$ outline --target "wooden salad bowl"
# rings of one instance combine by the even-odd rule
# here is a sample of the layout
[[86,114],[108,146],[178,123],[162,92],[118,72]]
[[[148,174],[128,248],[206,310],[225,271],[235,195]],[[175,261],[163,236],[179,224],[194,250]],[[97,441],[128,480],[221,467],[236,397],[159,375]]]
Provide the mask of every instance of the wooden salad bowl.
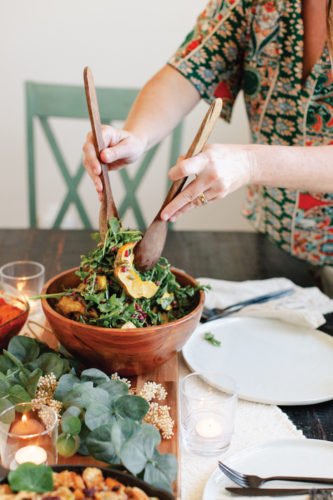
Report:
[[[55,335],[59,341],[69,352],[86,366],[99,368],[109,374],[115,372],[125,376],[137,375],[151,371],[168,360],[183,347],[199,322],[204,304],[204,291],[198,291],[196,306],[185,316],[175,321],[161,325],[142,328],[121,329],[100,327],[80,323],[65,317],[54,309],[54,299],[42,299],[42,306],[46,317]],[[47,282],[42,293],[47,294],[56,293],[68,288],[73,288],[79,284],[79,277],[74,274],[79,268],[74,268],[57,275]],[[194,278],[179,269],[171,268],[178,282],[183,286],[197,284]]]

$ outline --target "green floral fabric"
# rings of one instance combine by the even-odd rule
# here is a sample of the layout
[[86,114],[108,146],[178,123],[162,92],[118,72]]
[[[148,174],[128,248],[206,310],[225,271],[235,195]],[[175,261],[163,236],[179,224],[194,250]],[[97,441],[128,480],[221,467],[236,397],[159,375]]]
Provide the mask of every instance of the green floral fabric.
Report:
[[[229,121],[235,99],[239,91],[243,90],[254,143],[311,146],[333,144],[333,84],[329,54],[326,45],[319,60],[305,81],[302,80],[303,62],[303,35],[302,0],[211,0],[199,17],[196,25],[169,62],[173,66],[192,82],[202,97],[208,102],[217,97],[223,97],[223,117]],[[333,193],[311,193],[277,188],[249,186],[244,212],[258,230],[265,233],[282,248],[294,255],[317,265],[333,265]]]

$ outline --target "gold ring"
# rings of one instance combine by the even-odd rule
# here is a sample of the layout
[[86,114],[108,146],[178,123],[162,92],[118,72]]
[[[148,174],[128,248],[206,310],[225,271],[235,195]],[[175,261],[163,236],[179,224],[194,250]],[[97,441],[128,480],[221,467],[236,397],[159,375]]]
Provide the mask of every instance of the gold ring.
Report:
[[208,201],[205,194],[203,192],[197,196],[198,199],[202,205],[206,205],[208,202]]

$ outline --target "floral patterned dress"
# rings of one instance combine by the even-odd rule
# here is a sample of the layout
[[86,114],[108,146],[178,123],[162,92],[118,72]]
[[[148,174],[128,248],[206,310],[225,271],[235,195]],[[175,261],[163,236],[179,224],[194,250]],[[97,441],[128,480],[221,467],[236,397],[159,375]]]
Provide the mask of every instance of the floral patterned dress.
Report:
[[[194,29],[187,37],[169,63],[190,80],[205,100],[209,101],[216,97],[223,98],[224,103],[222,115],[229,122],[235,99],[239,91],[243,90],[251,129],[254,142],[264,144],[310,146],[333,144],[333,84],[328,47],[324,48],[322,55],[305,81],[302,80],[303,60],[303,35],[302,0],[211,0],[200,16]],[[303,192],[280,188],[249,186],[244,212],[258,230],[265,233],[281,247],[293,255],[317,265],[333,265],[333,193]]]

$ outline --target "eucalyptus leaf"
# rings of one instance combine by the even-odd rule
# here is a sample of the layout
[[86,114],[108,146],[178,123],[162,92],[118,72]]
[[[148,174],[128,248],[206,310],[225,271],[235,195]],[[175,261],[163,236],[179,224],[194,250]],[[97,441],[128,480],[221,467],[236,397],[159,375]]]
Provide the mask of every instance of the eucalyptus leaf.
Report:
[[139,429],[140,425],[136,422],[131,419],[127,418],[118,419],[114,418],[112,423],[111,434],[112,441],[116,452],[119,456],[121,449],[127,440],[135,434]]
[[10,400],[13,404],[16,404],[24,402],[28,402],[32,399],[31,398],[28,392],[21,386],[17,384],[10,387],[8,394],[8,396]]
[[149,424],[142,424],[139,429],[132,437],[127,440],[120,451],[119,455],[122,462],[128,470],[134,474],[140,473],[145,467],[148,461],[152,459],[154,452],[156,446],[160,443],[161,439],[159,432],[155,427]]
[[11,360],[9,358],[2,354],[1,356],[0,354],[0,372],[5,374],[11,369],[15,366]]
[[97,459],[110,463],[120,463],[119,458],[116,453],[111,437],[111,430],[109,425],[105,425],[96,429],[89,434],[86,440],[87,449],[92,456]]
[[1,398],[8,395],[8,393],[10,386],[9,382],[5,379],[0,379],[0,398]]
[[61,424],[62,431],[66,434],[76,435],[80,433],[81,429],[81,423],[80,419],[76,416],[72,416],[68,416],[62,417]]
[[122,397],[117,400],[116,405],[116,410],[117,414],[123,417],[127,417],[140,422],[147,413],[149,409],[149,404],[146,399],[139,396],[128,395]]
[[69,434],[61,433],[58,438],[57,440],[56,447],[59,454],[64,457],[70,457],[74,455],[77,451],[79,449],[80,443],[80,439],[78,435],[73,435]]
[[91,381],[97,386],[104,382],[110,381],[110,378],[103,372],[102,371],[95,368],[93,368],[82,371],[80,379],[81,378],[82,381]]
[[64,411],[62,415],[62,419],[67,418],[65,417],[72,416],[79,417],[81,414],[81,410],[79,407],[75,406],[70,406]]
[[82,423],[80,435],[80,445],[78,451],[79,454],[82,455],[87,456],[90,454],[89,453],[86,442],[87,438],[90,434],[91,433],[90,429],[88,429],[84,423],[83,421]]
[[45,373],[43,374],[48,374],[53,373],[56,377],[58,379],[65,373],[69,371],[70,367],[68,360],[64,359],[59,354],[48,352],[43,354],[38,358],[31,363],[30,364],[32,368],[39,368]]
[[165,489],[171,492],[172,491],[171,486],[172,482],[176,479],[177,473],[177,461],[174,455],[168,454],[160,454],[156,449],[153,456],[152,461],[148,462],[145,469],[144,476],[144,480],[153,485],[154,486]]
[[14,336],[10,341],[8,345],[8,351],[18,359],[24,364],[32,361],[38,357],[40,352],[40,347],[39,343],[35,340],[28,337],[22,336]]
[[15,366],[19,368],[21,368],[23,365],[23,363],[14,355],[5,349],[3,349],[3,355]]
[[36,391],[39,379],[43,374],[42,370],[40,368],[36,368],[33,372],[29,374],[28,379],[26,385],[26,389],[29,394],[32,398],[34,398]]
[[111,425],[114,419],[113,412],[111,408],[101,403],[94,403],[89,406],[86,411],[84,420],[87,427],[92,431],[104,425]]
[[103,382],[99,387],[99,388],[104,390],[109,393],[110,401],[115,401],[119,399],[119,398],[128,394],[129,389],[127,384],[119,380],[108,380],[107,382]]
[[58,401],[63,401],[67,394],[72,390],[74,385],[80,383],[80,379],[74,375],[70,373],[71,374],[65,374],[61,376],[58,382],[56,390],[54,395],[55,399],[60,400]]
[[25,463],[18,466],[16,470],[9,472],[8,481],[11,488],[14,492],[23,491],[29,491],[39,493],[48,492],[53,490],[53,473],[52,468],[46,465],[37,465],[30,463]]
[[110,403],[110,399],[108,394],[106,391],[99,388],[94,388],[92,382],[84,382],[79,384],[74,385],[73,389],[69,392],[63,400],[63,402],[69,405],[79,406],[79,407],[87,409],[92,404],[96,404],[100,403],[106,406]]
[[13,404],[9,399],[5,398],[1,398],[0,401],[0,414],[6,410],[10,408],[13,410],[6,412],[6,414],[1,417],[0,418],[0,422],[4,424],[9,424],[13,422],[15,418],[15,408],[14,410]]

